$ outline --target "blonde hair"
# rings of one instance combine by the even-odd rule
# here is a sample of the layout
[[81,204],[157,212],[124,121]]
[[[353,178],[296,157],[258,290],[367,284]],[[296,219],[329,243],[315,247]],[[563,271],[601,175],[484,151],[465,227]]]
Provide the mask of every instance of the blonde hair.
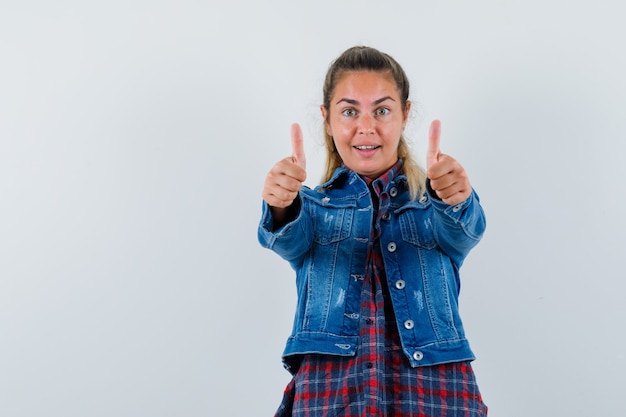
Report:
[[[370,71],[390,74],[396,85],[400,96],[402,109],[404,112],[408,111],[409,81],[402,67],[389,55],[371,47],[361,46],[356,46],[346,50],[330,65],[325,78],[323,89],[323,105],[329,114],[330,102],[338,81],[348,72],[363,71]],[[411,200],[424,193],[426,175],[424,170],[413,158],[410,148],[404,135],[401,135],[398,147],[398,157],[403,160],[403,172],[407,179]],[[333,138],[324,130],[324,137],[326,156],[325,169],[322,178],[322,183],[329,181],[336,169],[341,166],[343,162],[335,146]]]

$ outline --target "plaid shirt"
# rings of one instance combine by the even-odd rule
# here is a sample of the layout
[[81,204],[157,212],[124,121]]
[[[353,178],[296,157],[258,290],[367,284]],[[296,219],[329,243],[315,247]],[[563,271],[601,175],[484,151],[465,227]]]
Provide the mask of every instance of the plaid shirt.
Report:
[[284,397],[275,417],[328,417],[332,416],[355,417],[391,416],[396,417],[478,417],[487,415],[487,409],[482,400],[470,362],[452,363],[428,367],[412,368],[402,351],[390,296],[387,286],[379,239],[382,224],[380,220],[389,209],[390,196],[383,190],[400,172],[402,164],[399,160],[388,172],[375,180],[364,178],[369,187],[375,209],[374,223],[368,254],[368,267],[364,282],[360,312],[361,325],[356,356],[351,357],[320,355],[305,355],[298,371],[285,390]]

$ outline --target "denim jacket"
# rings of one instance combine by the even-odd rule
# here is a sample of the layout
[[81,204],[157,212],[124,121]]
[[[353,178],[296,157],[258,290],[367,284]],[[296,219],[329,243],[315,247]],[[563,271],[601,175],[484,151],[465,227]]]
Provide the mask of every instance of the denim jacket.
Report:
[[[361,290],[366,270],[366,260],[373,221],[373,204],[367,184],[353,171],[340,166],[329,181],[312,189],[303,186],[296,201],[298,212],[294,220],[275,230],[268,205],[264,203],[258,231],[259,242],[288,261],[296,273],[297,303],[292,333],[288,339],[283,355],[284,366],[291,372],[296,372],[299,355],[314,353],[337,355],[354,355],[358,343]],[[411,201],[405,176],[400,175],[386,187],[390,202],[388,211],[383,214],[379,243],[381,247],[387,280],[403,351],[413,367],[474,359],[459,316],[458,299],[460,288],[459,269],[470,250],[478,243],[485,229],[485,219],[477,194],[473,191],[466,201],[452,207],[427,193]]]

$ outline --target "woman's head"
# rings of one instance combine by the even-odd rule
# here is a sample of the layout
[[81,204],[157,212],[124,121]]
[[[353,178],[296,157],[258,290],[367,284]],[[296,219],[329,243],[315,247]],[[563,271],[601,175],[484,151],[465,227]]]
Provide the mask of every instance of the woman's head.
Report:
[[420,192],[424,179],[423,170],[416,165],[411,156],[403,131],[407,121],[411,104],[409,100],[409,81],[402,67],[389,55],[370,47],[356,46],[345,51],[332,63],[326,75],[323,90],[323,103],[321,108],[325,126],[325,144],[327,157],[324,181],[329,180],[335,169],[343,164],[360,174],[374,178],[388,170],[400,157],[404,162],[404,171],[408,178],[413,197]]

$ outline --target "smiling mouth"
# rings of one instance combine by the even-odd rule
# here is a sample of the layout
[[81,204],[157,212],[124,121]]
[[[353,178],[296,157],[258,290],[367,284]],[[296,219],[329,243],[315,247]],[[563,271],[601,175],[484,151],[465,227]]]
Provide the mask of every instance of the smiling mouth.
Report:
[[355,149],[362,150],[372,150],[376,149],[380,147],[379,145],[365,145],[361,146],[354,146]]

